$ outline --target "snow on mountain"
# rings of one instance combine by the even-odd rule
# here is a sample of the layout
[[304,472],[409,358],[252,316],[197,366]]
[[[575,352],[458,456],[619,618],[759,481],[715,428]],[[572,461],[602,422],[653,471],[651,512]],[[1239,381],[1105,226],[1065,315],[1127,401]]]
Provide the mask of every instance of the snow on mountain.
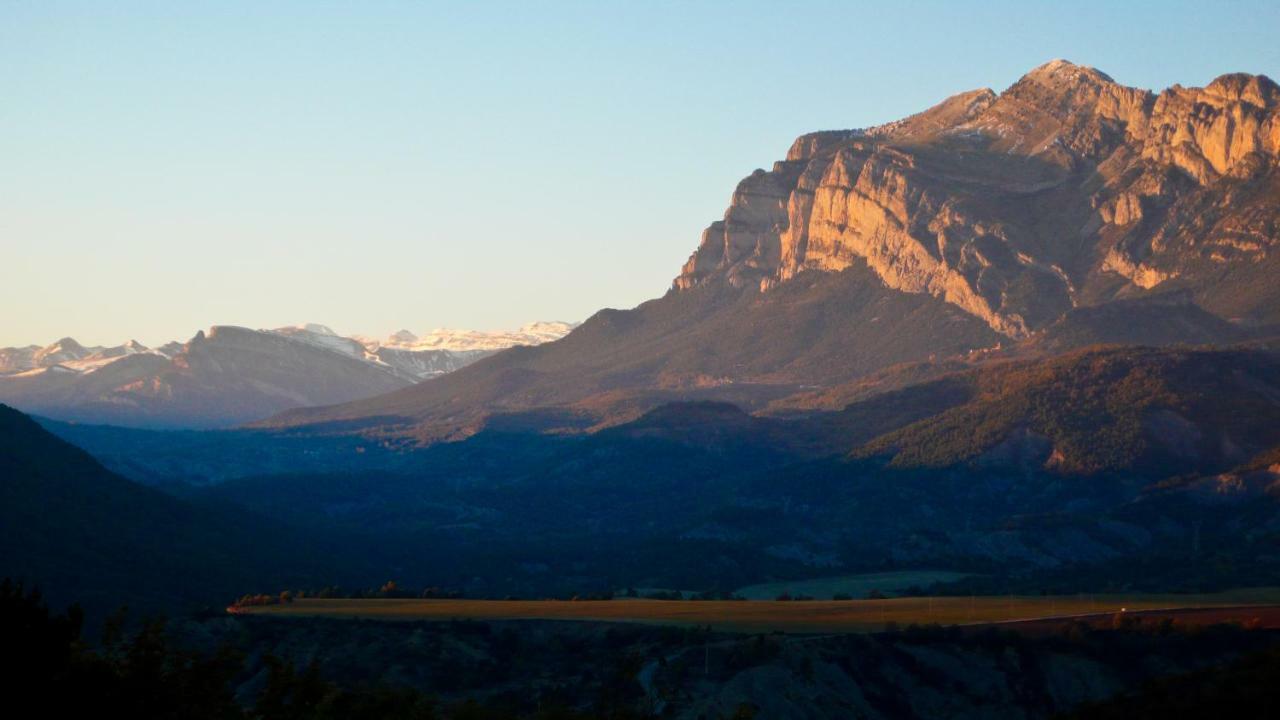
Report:
[[128,356],[146,353],[155,354],[153,351],[135,340],[130,340],[119,346],[95,348],[91,348],[88,354],[79,359],[62,362],[52,366],[75,370],[79,372],[89,372]]
[[426,379],[452,372],[497,351],[483,350],[417,350],[388,347],[375,347],[367,352],[371,361],[387,366],[398,373],[418,379]]
[[366,358],[365,345],[353,339],[340,336],[326,326],[312,323],[306,325],[279,328],[269,331],[273,333],[301,341],[314,346],[329,349],[348,356],[362,359]]
[[34,366],[33,358],[35,353],[39,350],[39,346],[32,345],[23,347],[0,348],[0,375],[28,370]]
[[[569,333],[578,324],[555,321],[542,321],[528,324],[514,331],[482,331],[441,328],[435,329],[423,336],[418,336],[407,330],[398,331],[379,343],[381,347],[409,350],[494,351],[518,345],[536,345],[557,340]],[[365,340],[367,345],[374,341]]]
[[411,346],[418,341],[418,336],[407,330],[401,330],[392,334],[385,343],[389,346],[397,347],[400,346]]
[[90,371],[125,356],[152,351],[133,339],[121,345],[112,347],[98,346],[85,347],[71,337],[65,337],[49,345],[42,347],[34,345],[23,347],[0,348],[0,375],[37,371],[56,367],[79,372]]
[[451,372],[496,351],[518,345],[535,345],[559,339],[569,332],[577,324],[542,321],[528,324],[514,331],[484,331],[437,329],[420,338],[409,330],[399,330],[382,341],[360,336],[347,337],[339,335],[327,326],[312,323],[275,329],[271,332],[383,366],[404,377],[420,380]]
[[56,342],[35,352],[32,358],[34,364],[38,366],[47,366],[84,359],[99,348],[86,348],[70,337],[64,337]]

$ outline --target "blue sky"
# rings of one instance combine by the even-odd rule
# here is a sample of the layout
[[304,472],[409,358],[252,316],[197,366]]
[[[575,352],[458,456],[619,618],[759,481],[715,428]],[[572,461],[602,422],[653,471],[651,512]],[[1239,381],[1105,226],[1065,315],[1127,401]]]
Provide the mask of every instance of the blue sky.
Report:
[[794,136],[811,130],[872,125],[915,112],[953,93],[984,86],[1000,91],[1034,66],[1058,56],[1098,67],[1125,84],[1160,89],[1174,83],[1201,85],[1231,70],[1280,75],[1280,3],[921,3],[564,3],[0,2],[0,345],[45,343],[67,334],[92,343],[180,340],[215,322],[262,327],[317,321],[344,332],[381,334],[403,327],[512,327],[536,319],[580,320],[602,307],[628,307],[663,293],[708,222],[719,217],[738,178],[781,157]]

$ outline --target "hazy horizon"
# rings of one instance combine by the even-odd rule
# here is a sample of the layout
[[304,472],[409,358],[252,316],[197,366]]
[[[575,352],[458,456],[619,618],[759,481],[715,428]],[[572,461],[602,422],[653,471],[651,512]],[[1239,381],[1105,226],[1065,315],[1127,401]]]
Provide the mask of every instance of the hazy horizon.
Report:
[[800,7],[724,4],[629,7],[489,5],[483,8],[364,4],[359,15],[337,6],[231,4],[197,8],[144,4],[108,8],[79,3],[0,5],[0,88],[7,100],[0,108],[0,230],[5,238],[5,262],[0,265],[0,346],[42,344],[69,335],[86,344],[178,341],[217,323],[269,328],[317,321],[345,334],[380,336],[402,328],[512,329],[536,320],[581,321],[602,307],[630,307],[664,292],[708,222],[719,218],[738,179],[779,159],[795,136],[815,130],[869,126],[903,117],[958,92],[980,87],[1002,90],[1031,68],[1058,56],[1102,69],[1123,84],[1160,90],[1174,83],[1199,86],[1228,71],[1280,75],[1280,7],[1263,3],[1220,6],[1163,3],[1117,8],[1091,3],[1062,8],[920,4],[907,9],[819,3]]

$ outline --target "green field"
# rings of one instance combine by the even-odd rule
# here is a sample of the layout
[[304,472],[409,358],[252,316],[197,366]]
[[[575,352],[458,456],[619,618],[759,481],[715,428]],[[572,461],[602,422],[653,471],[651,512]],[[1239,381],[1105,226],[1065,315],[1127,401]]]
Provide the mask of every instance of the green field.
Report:
[[352,618],[395,621],[426,620],[563,620],[625,622],[686,626],[709,626],[716,630],[736,632],[871,632],[883,629],[889,624],[975,624],[1129,611],[1268,605],[1280,604],[1280,589],[1268,588],[1199,595],[1099,595],[1049,596],[915,597],[878,600],[781,602],[777,601],[668,601],[625,599],[592,601],[526,600],[305,599],[286,604],[231,609],[233,613],[258,616]]
[[855,599],[864,598],[874,589],[888,596],[893,596],[910,587],[927,588],[936,583],[951,582],[971,576],[964,573],[944,571],[899,571],[892,572],[852,575],[751,585],[738,590],[734,593],[749,600],[773,600],[785,592],[793,596],[802,595],[821,600],[831,600],[834,595],[844,593]]

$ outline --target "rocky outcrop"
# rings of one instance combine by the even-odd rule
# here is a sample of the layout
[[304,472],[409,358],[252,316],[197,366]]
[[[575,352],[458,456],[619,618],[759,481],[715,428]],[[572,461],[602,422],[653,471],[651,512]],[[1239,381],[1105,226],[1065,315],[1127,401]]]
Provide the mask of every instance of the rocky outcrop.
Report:
[[936,296],[979,318],[1005,337],[1022,338],[1075,307],[1152,289],[1175,279],[1202,291],[1196,300],[1231,313],[1261,320],[1280,318],[1275,298],[1264,292],[1226,308],[1219,290],[1202,281],[1208,264],[1256,263],[1270,256],[1277,238],[1279,196],[1273,193],[1280,145],[1280,87],[1264,76],[1224,75],[1203,89],[1175,86],[1159,94],[1123,86],[1097,70],[1057,60],[1033,70],[1000,95],[984,89],[957,95],[918,115],[875,128],[815,133],[798,138],[782,161],[741,181],[722,220],[713,223],[673,284],[680,291],[711,282],[766,292],[806,271],[837,271],[863,260],[889,288]]

